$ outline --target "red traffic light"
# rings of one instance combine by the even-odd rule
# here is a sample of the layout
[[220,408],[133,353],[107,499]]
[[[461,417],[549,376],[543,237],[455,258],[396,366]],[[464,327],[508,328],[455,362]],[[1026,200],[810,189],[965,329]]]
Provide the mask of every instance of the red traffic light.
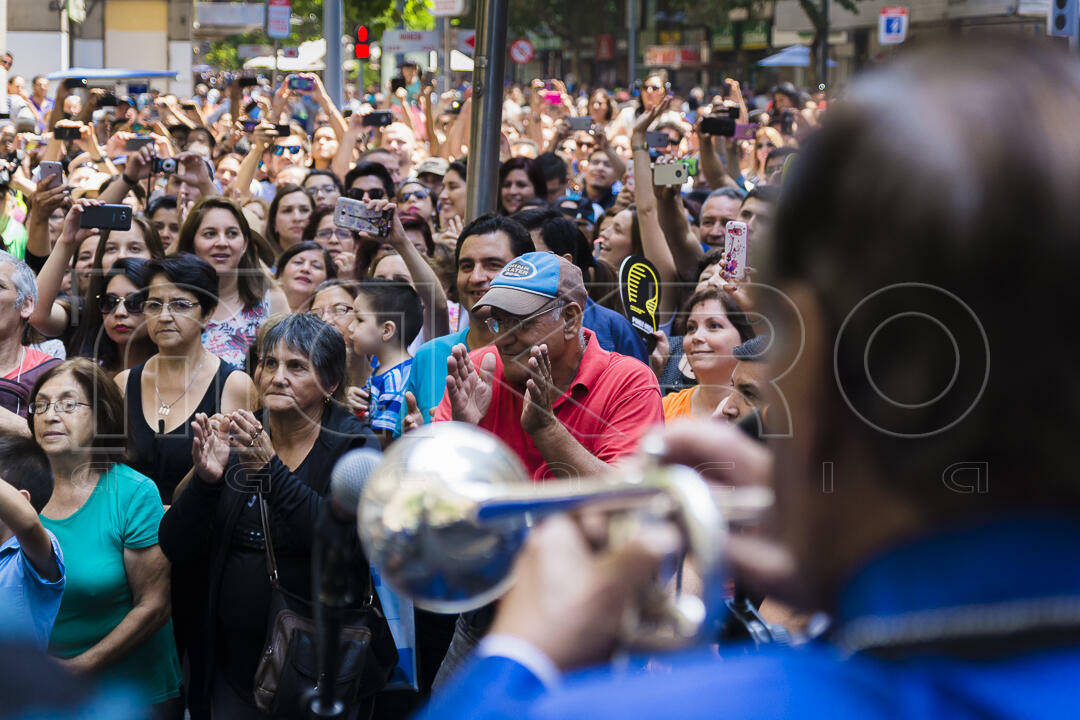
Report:
[[361,25],[356,28],[355,58],[365,60],[370,58],[370,47],[368,43],[368,30],[366,26]]

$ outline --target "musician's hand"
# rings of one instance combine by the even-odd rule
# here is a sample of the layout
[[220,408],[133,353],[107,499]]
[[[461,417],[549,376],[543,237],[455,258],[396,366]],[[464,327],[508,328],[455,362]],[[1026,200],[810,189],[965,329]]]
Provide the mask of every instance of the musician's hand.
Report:
[[509,635],[522,639],[540,650],[562,670],[593,664],[609,657],[619,640],[625,609],[652,587],[663,556],[680,550],[680,535],[673,527],[665,525],[650,526],[640,532],[633,543],[612,552],[593,553],[578,525],[565,516],[552,516],[532,531],[515,564],[515,584],[501,600],[491,633]]

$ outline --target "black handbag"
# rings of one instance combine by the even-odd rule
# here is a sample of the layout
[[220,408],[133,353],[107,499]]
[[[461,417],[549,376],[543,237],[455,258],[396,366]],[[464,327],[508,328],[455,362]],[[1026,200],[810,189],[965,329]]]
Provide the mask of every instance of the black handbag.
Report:
[[[268,572],[271,588],[270,621],[263,653],[254,677],[254,701],[259,710],[274,716],[299,717],[305,712],[303,704],[314,692],[318,679],[318,661],[317,634],[312,603],[285,589],[279,582],[277,563],[270,532],[267,505],[260,491],[258,496]],[[397,650],[387,622],[378,604],[369,572],[368,592],[361,607],[346,610],[340,641],[341,661],[335,681],[334,697],[350,708],[385,687],[397,663]]]

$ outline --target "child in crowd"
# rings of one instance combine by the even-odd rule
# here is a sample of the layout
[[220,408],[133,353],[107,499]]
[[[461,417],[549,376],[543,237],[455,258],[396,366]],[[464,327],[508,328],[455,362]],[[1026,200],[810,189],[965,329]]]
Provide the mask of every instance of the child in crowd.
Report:
[[379,364],[364,386],[368,402],[367,419],[385,447],[391,439],[403,401],[402,394],[411,369],[412,357],[406,349],[422,328],[423,318],[422,303],[416,291],[406,282],[385,279],[369,278],[361,283],[353,305],[354,317],[348,331],[353,353],[371,355]]
[[65,573],[61,549],[57,540],[42,524],[38,515],[48,502],[53,492],[53,477],[47,456],[32,439],[3,434],[0,438],[0,634],[18,634],[31,635],[34,642],[42,649],[46,648],[60,605],[65,583]]

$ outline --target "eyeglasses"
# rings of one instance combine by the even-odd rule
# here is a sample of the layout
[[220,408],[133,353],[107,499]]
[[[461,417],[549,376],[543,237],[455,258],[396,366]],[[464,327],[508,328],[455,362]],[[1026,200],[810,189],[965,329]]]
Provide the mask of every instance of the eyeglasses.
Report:
[[324,228],[316,231],[314,237],[318,240],[328,241],[334,237],[343,242],[350,240],[353,236],[352,231],[344,228]]
[[775,149],[777,146],[773,142],[769,141],[765,141],[758,144],[760,148],[764,148]]
[[99,306],[103,315],[109,315],[116,311],[122,303],[129,314],[141,314],[143,313],[146,300],[144,292],[136,292],[125,296],[119,296],[113,293],[107,293],[103,295],[98,295]]
[[185,314],[190,312],[199,304],[186,299],[178,298],[163,303],[162,301],[153,299],[145,301],[143,307],[145,314],[150,315],[160,315],[165,307],[172,314]]
[[384,199],[386,195],[385,191],[381,188],[373,188],[365,190],[358,188],[350,188],[347,193],[348,198],[358,200],[373,200]]
[[648,91],[655,92],[659,91],[663,89],[663,87],[656,85],[647,85],[643,88]]
[[45,415],[51,406],[58,413],[69,414],[75,412],[79,406],[92,407],[89,403],[80,402],[72,398],[65,398],[50,402],[38,400],[28,405],[28,409],[31,415]]
[[272,151],[273,155],[278,156],[282,156],[287,151],[290,155],[295,155],[303,151],[302,147],[298,145],[276,145]]
[[308,313],[317,317],[324,318],[328,314],[332,316],[341,317],[347,315],[353,311],[350,305],[339,303],[319,309],[312,308]]
[[[491,333],[498,336],[521,330],[526,330],[530,329],[533,320],[549,312],[562,309],[562,303],[546,307],[524,318],[510,317],[500,320],[495,317],[490,317],[485,320],[485,324]],[[514,327],[510,327],[512,323]]]
[[413,199],[420,200],[426,199],[430,197],[430,192],[423,188],[412,191],[402,192],[400,202],[408,202]]
[[306,193],[313,197],[316,197],[324,195],[339,194],[338,188],[331,184],[322,186],[306,188]]

